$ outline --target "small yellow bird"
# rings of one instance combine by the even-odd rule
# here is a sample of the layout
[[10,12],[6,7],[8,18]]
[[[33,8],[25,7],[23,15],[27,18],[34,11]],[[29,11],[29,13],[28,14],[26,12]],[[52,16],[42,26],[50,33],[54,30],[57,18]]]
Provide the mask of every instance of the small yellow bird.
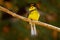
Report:
[[38,21],[38,20],[40,16],[39,12],[37,11],[36,7],[32,6],[29,8],[29,13],[30,11],[28,18],[30,18],[30,19]]
[[[40,16],[39,12],[38,12],[37,8],[32,5],[31,5],[29,9],[29,14],[28,18],[33,20],[34,21],[38,21],[38,20]],[[32,36],[37,35],[35,24],[34,24],[31,22],[30,21],[31,27],[31,34]]]

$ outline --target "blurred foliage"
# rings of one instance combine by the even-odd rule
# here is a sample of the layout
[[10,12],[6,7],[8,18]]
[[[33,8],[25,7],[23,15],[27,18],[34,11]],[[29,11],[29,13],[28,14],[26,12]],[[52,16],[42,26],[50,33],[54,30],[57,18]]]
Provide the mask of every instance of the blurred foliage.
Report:
[[[55,30],[49,30],[51,29],[44,28],[41,26],[35,25],[37,26],[36,29],[37,27],[38,36],[34,37],[31,37],[30,32],[30,26],[27,22],[20,20],[16,18],[11,17],[10,19],[7,15],[8,18],[9,19],[2,19],[4,12],[0,11],[0,40],[55,40],[53,39],[57,40],[60,40],[60,34],[57,32],[58,33],[56,38],[57,38],[59,39],[55,39],[55,37],[53,37],[52,32]],[[40,9],[40,12],[41,10],[44,15],[43,14],[39,20],[40,21],[41,21],[54,25],[58,27],[60,27],[60,0],[0,0],[0,5],[6,8],[7,8],[13,12],[17,13],[18,15],[18,11],[23,7],[23,8],[28,6],[29,3],[37,3],[41,4],[39,5]],[[53,21],[50,22],[46,20],[48,19],[45,19],[46,15],[48,14],[49,15],[51,13],[56,13],[57,17],[57,20],[52,22]],[[6,26],[7,24],[10,28],[10,31],[7,33],[3,33],[5,32],[1,30],[5,27],[3,26]],[[19,14],[21,12],[22,13],[20,10]],[[6,16],[3,17],[6,18]],[[8,14],[4,14],[6,15]],[[23,14],[22,16],[24,16]],[[52,17],[53,17],[53,16],[52,15]],[[10,25],[11,25],[11,26],[10,27]]]

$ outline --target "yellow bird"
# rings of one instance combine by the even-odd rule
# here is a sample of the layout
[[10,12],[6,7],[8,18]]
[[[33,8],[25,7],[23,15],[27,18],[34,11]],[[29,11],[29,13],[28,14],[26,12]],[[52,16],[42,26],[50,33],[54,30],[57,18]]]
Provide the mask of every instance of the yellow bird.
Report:
[[[32,5],[31,5],[29,9],[29,14],[28,18],[33,20],[34,21],[38,21],[38,20],[40,16],[39,12],[38,12],[37,8]],[[34,24],[31,22],[30,21],[31,27],[31,34],[32,36],[37,35],[35,24]]]
[[40,15],[36,8],[37,7],[31,6],[29,9],[29,13],[30,11],[28,18],[33,19],[31,20],[36,20],[37,21],[39,19]]

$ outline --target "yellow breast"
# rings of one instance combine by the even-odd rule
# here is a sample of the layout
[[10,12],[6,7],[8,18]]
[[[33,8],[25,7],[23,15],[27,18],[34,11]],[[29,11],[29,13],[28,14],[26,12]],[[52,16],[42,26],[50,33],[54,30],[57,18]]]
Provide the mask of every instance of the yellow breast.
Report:
[[[32,7],[28,10],[31,11],[28,17],[29,18],[33,20],[38,20],[40,16],[39,12],[37,11],[35,7]],[[33,10],[33,11],[32,12],[32,10]]]

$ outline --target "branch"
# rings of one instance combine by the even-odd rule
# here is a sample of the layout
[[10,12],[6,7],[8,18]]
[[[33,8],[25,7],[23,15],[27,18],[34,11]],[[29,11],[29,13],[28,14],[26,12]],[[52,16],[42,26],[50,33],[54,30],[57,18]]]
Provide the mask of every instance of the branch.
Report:
[[46,23],[44,23],[40,21],[33,21],[29,19],[16,14],[17,13],[14,13],[5,8],[0,6],[0,11],[6,12],[7,13],[13,16],[14,17],[15,17],[24,21],[29,22],[31,21],[36,24],[44,27],[50,29],[60,32],[60,28],[57,27]]

